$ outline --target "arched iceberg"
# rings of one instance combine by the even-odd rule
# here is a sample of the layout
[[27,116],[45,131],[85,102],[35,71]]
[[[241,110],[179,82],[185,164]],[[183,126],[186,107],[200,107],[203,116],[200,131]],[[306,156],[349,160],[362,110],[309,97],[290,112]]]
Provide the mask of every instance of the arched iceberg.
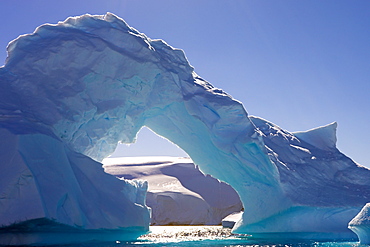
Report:
[[[137,133],[142,126],[147,126],[158,134],[170,140],[186,151],[202,171],[230,184],[239,193],[245,209],[242,219],[233,230],[238,233],[249,233],[256,237],[296,237],[300,238],[353,237],[353,233],[347,229],[347,224],[359,211],[370,195],[369,170],[359,166],[336,149],[335,124],[306,132],[290,133],[265,120],[249,116],[241,103],[220,89],[214,87],[196,74],[181,50],[173,48],[161,40],[152,40],[128,25],[121,19],[110,13],[104,15],[86,15],[70,18],[55,25],[46,24],[37,28],[33,34],[21,36],[9,44],[6,64],[0,70],[0,126],[20,140],[34,138],[42,144],[33,146],[33,153],[25,156],[19,151],[20,157],[30,171],[37,166],[41,172],[31,178],[36,182],[45,179],[45,183],[35,189],[33,200],[50,195],[55,197],[51,207],[58,207],[69,192],[56,194],[51,190],[42,190],[52,183],[57,175],[42,158],[33,156],[42,147],[46,150],[39,155],[60,155],[58,151],[67,152],[66,163],[55,165],[55,169],[66,166],[74,171],[70,156],[82,155],[84,161],[89,157],[99,162],[114,151],[118,142],[129,143],[134,141]],[[125,181],[123,192],[126,202],[112,203],[112,208],[128,202],[135,210],[127,210],[141,221],[129,220],[122,225],[144,227],[149,213],[142,200],[146,184]],[[119,221],[113,216],[107,220],[118,223],[104,225],[105,221],[98,217],[91,223],[95,229],[119,227]],[[34,218],[33,216],[18,217],[15,210],[13,216],[1,225],[6,225]],[[69,173],[66,183],[74,190],[81,178],[75,174]],[[62,213],[49,218],[67,225],[74,221],[65,221]],[[34,204],[44,217],[49,217],[45,204]],[[80,193],[83,199],[76,205],[80,207],[91,198],[89,193]],[[94,190],[109,185],[96,181],[90,190]],[[61,146],[56,153],[47,151],[56,143]],[[71,208],[67,218],[73,218],[75,210]],[[2,183],[1,192],[11,184]],[[2,166],[9,167],[13,165],[12,160]],[[21,173],[13,171],[16,178],[21,177]],[[8,192],[6,200],[16,192]],[[30,157],[37,162],[25,162]],[[18,150],[24,150],[22,141]],[[93,208],[87,211],[94,214]]]

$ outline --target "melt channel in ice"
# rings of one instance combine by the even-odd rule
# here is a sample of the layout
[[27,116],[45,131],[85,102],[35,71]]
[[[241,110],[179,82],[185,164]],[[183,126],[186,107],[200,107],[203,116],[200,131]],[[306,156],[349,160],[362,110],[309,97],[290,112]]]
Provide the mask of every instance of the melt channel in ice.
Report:
[[[335,142],[336,123],[306,132],[290,133],[265,120],[249,116],[241,103],[223,91],[214,87],[196,74],[188,62],[182,50],[172,48],[161,40],[152,40],[128,25],[121,19],[109,12],[105,15],[86,15],[70,18],[55,25],[46,24],[37,28],[33,34],[21,36],[9,44],[7,61],[0,70],[0,123],[2,130],[15,144],[9,148],[14,157],[2,152],[2,156],[9,157],[1,165],[8,170],[9,178],[1,181],[1,209],[11,201],[19,202],[20,207],[10,207],[0,223],[3,227],[40,218],[56,223],[81,229],[118,229],[126,227],[137,227],[139,232],[146,229],[149,222],[149,210],[143,202],[146,184],[141,182],[118,181],[112,177],[99,178],[86,176],[94,172],[100,173],[99,162],[114,151],[118,142],[131,143],[142,126],[146,126],[181,147],[203,171],[229,184],[238,192],[245,209],[242,219],[234,227],[234,232],[251,234],[257,237],[278,236],[292,238],[354,237],[353,233],[347,229],[347,224],[370,198],[369,170],[356,164],[336,149]],[[26,178],[33,186],[27,194],[27,203],[34,205],[36,214],[26,212],[23,195],[20,191]],[[98,206],[88,204],[103,195],[113,200],[106,200],[106,211],[101,213]],[[105,183],[100,179],[122,184],[120,193],[110,187],[110,182]],[[92,165],[82,171],[76,157]],[[2,145],[7,145],[8,139],[1,139]],[[26,152],[28,146],[32,146],[33,153]],[[58,173],[58,169],[62,170],[63,177]]]

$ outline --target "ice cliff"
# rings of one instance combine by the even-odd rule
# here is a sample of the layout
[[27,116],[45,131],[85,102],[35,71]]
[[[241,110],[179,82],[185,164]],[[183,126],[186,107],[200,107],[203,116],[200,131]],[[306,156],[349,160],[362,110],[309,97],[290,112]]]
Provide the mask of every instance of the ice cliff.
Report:
[[[139,129],[144,125],[180,146],[204,172],[230,184],[240,194],[245,210],[242,220],[233,228],[235,232],[252,234],[257,237],[271,236],[320,238],[324,235],[334,237],[351,237],[355,235],[346,228],[348,223],[369,199],[370,187],[369,170],[356,164],[336,149],[335,124],[300,133],[290,133],[269,122],[259,118],[249,117],[242,104],[220,89],[214,87],[196,74],[181,50],[173,48],[161,40],[152,40],[128,25],[114,14],[102,15],[72,17],[55,25],[46,24],[37,28],[33,34],[21,36],[9,44],[7,62],[0,69],[0,124],[9,139],[1,138],[2,145],[6,146],[10,139],[18,140],[17,144],[1,155],[9,158],[1,160],[1,165],[14,179],[1,180],[1,213],[12,200],[20,205],[34,205],[33,213],[24,211],[25,206],[16,207],[2,219],[1,225],[5,226],[41,217],[63,224],[98,229],[131,226],[145,227],[148,222],[148,211],[141,199],[145,186],[137,182],[119,181],[106,177],[112,183],[123,183],[121,192],[107,192],[106,196],[123,198],[111,203],[108,209],[115,212],[120,207],[130,208],[122,213],[127,220],[118,219],[118,213],[103,220],[103,214],[89,218],[88,213],[95,214],[99,207],[87,203],[108,190],[109,183],[101,182],[99,175],[92,178],[84,177],[97,167],[80,171],[81,162],[96,167],[98,162],[113,152],[118,142],[132,143]],[[17,190],[15,184],[25,179],[34,185],[32,192],[24,195]],[[59,209],[63,203],[72,202],[75,197],[80,199],[66,210]],[[81,212],[92,222],[80,220],[76,212]],[[89,193],[84,193],[78,186],[88,188]],[[16,154],[17,159],[6,156],[12,152]],[[24,145],[33,149],[31,153]]]
[[0,128],[0,160],[1,168],[0,191],[0,245],[47,244],[71,243],[90,240],[123,240],[134,239],[147,231],[150,218],[148,209],[145,205],[145,199],[147,183],[142,181],[121,180],[105,173],[100,164],[86,156],[71,150],[60,141],[53,137],[38,133],[17,135],[4,128]]

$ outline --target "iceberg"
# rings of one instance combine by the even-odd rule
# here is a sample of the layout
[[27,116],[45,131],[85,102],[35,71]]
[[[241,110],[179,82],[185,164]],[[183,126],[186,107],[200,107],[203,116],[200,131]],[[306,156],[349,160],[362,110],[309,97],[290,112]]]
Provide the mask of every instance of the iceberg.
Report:
[[370,203],[367,203],[357,215],[350,221],[348,226],[352,231],[356,233],[360,241],[360,244],[362,244],[366,245],[370,244],[370,209]]
[[[257,238],[281,237],[286,238],[353,238],[357,237],[347,227],[348,223],[370,199],[370,170],[355,163],[336,148],[336,123],[304,132],[291,133],[261,118],[249,116],[242,104],[220,89],[216,88],[196,74],[182,50],[173,48],[161,40],[153,40],[128,25],[120,18],[110,13],[103,15],[85,15],[69,18],[55,25],[47,24],[38,27],[34,33],[18,37],[7,46],[8,55],[5,65],[0,68],[0,126],[15,144],[10,146],[8,138],[1,139],[3,161],[2,168],[7,170],[7,175],[2,175],[0,212],[6,212],[11,203],[19,205],[1,221],[2,228],[42,217],[56,223],[83,229],[119,229],[127,227],[139,227],[138,233],[146,230],[149,223],[149,211],[144,202],[146,183],[122,180],[106,175],[91,175],[102,171],[100,162],[114,151],[118,143],[133,143],[140,128],[145,126],[181,147],[202,171],[231,185],[239,194],[245,210],[240,221],[235,224],[233,232],[249,234]],[[102,214],[98,200],[104,194],[112,202]],[[26,182],[31,185],[24,187],[28,194],[16,189]],[[112,189],[119,182],[124,187],[120,190]],[[33,205],[31,210],[25,205]],[[120,212],[124,217],[118,219]],[[122,207],[128,210],[118,210]]]
[[150,156],[146,157],[130,157],[108,158],[103,160],[105,172],[121,178],[130,179],[138,179],[148,181],[147,205],[152,209],[151,225],[220,225],[223,218],[231,213],[240,211],[242,208],[242,204],[236,192],[228,185],[208,175],[203,174],[190,158],[167,157],[157,156],[153,157]]

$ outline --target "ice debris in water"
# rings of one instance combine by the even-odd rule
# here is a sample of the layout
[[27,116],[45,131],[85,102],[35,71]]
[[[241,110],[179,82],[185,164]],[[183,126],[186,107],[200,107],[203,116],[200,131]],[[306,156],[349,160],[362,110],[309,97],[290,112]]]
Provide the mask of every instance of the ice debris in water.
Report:
[[157,226],[153,228],[152,232],[144,235],[139,238],[140,240],[153,239],[175,239],[179,241],[186,240],[191,240],[212,239],[220,239],[232,236],[235,236],[231,233],[231,229],[227,228],[223,228],[220,226],[187,226],[167,227],[169,226],[163,227]]

